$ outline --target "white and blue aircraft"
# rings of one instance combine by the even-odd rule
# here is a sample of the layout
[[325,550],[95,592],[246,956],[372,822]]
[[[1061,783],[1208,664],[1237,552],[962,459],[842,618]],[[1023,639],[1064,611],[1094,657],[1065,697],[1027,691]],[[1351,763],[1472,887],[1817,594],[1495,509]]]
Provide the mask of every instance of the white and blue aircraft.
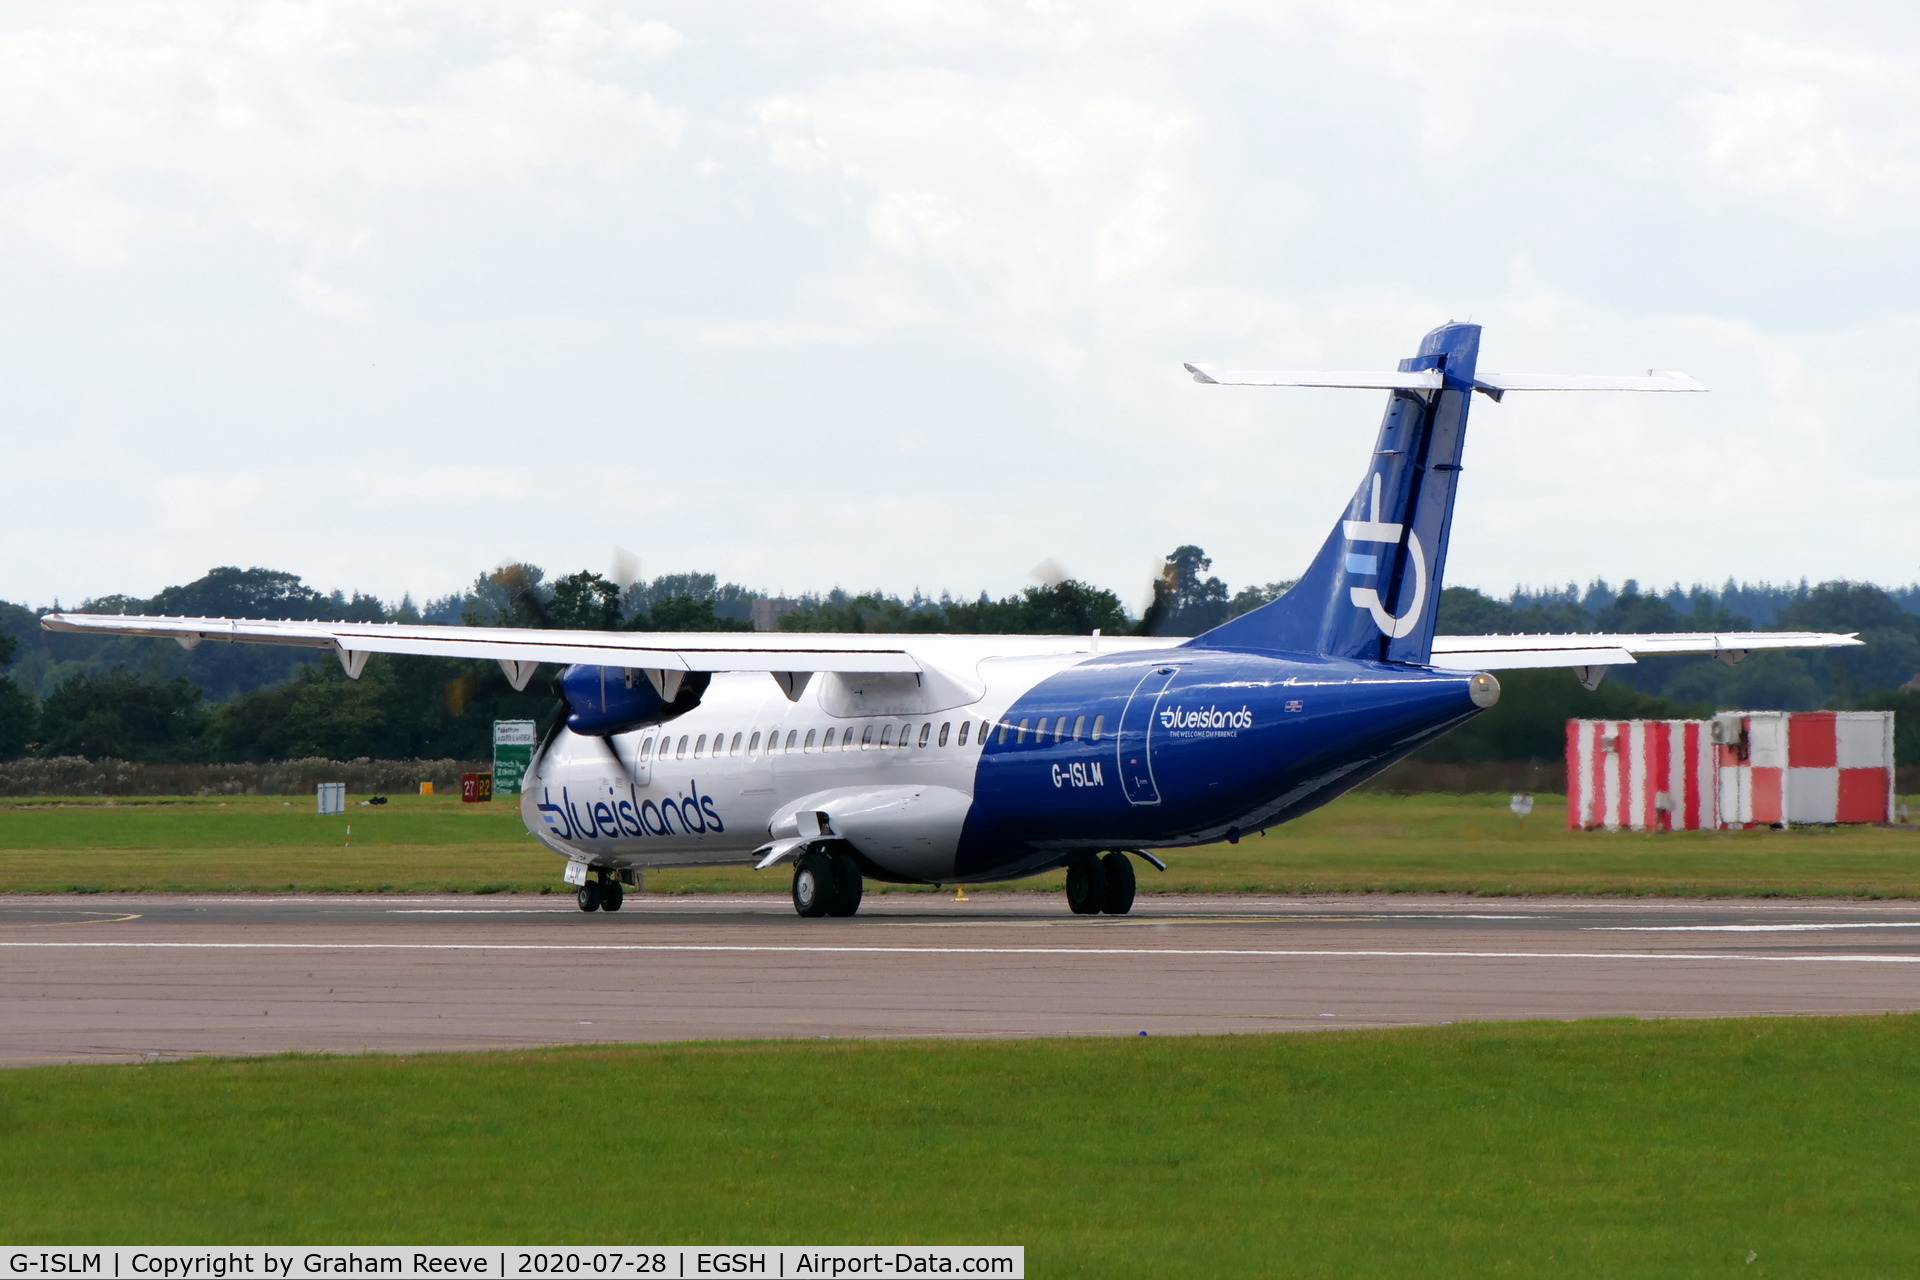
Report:
[[750,861],[760,869],[791,863],[793,904],[802,917],[854,915],[865,879],[920,884],[999,882],[1066,867],[1068,904],[1076,914],[1127,913],[1135,895],[1132,856],[1163,867],[1151,850],[1237,840],[1320,806],[1498,701],[1497,669],[1567,666],[1594,688],[1607,668],[1642,655],[1711,653],[1733,663],[1753,650],[1859,644],[1854,636],[1810,633],[1440,636],[1433,635],[1471,397],[1527,390],[1705,391],[1682,373],[1617,378],[1488,374],[1477,369],[1480,327],[1452,322],[1431,332],[1395,373],[1255,373],[1186,366],[1202,384],[1377,388],[1391,392],[1376,445],[1357,491],[1302,578],[1280,598],[1189,640],[1140,637],[607,632],[72,614],[47,615],[49,630],[171,637],[188,648],[210,640],[329,648],[354,678],[376,652],[496,660],[521,690],[541,664],[566,664],[557,683],[566,711],[537,748],[520,803],[529,832],[562,858],[582,911],[615,911],[646,869]]

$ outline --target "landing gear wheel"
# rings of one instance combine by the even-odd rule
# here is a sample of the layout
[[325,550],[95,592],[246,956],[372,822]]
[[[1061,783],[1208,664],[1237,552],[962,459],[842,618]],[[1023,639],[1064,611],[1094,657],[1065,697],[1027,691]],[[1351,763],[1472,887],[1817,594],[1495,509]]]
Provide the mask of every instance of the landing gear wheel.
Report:
[[1106,854],[1101,860],[1106,882],[1103,908],[1106,913],[1112,915],[1125,915],[1129,913],[1134,902],[1136,883],[1134,869],[1130,859],[1124,854],[1116,851]]
[[600,908],[602,897],[599,882],[590,880],[578,887],[576,900],[580,910],[584,912],[594,912]]
[[621,909],[624,899],[624,887],[618,880],[609,879],[601,885],[601,910],[605,912],[616,912]]
[[863,879],[857,863],[848,855],[840,853],[831,856],[832,875],[834,890],[833,901],[827,912],[831,917],[851,917],[858,911],[863,895]]
[[1069,864],[1066,886],[1066,895],[1071,911],[1076,914],[1092,915],[1101,913],[1105,907],[1107,892],[1107,878],[1102,862],[1090,855],[1084,855]]
[[825,916],[832,909],[836,896],[832,861],[826,854],[810,851],[800,857],[795,866],[792,884],[792,899],[797,912],[801,917],[814,918]]

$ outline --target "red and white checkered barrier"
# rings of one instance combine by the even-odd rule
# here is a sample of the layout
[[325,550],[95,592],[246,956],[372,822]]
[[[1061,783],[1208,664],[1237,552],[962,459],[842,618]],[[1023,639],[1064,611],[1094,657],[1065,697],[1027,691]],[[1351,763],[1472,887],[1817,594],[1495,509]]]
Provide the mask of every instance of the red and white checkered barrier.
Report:
[[1725,712],[1710,721],[1567,721],[1568,827],[1644,830],[1889,822],[1894,814],[1893,712]]
[[1693,829],[1715,826],[1715,758],[1709,722],[1684,720],[1636,721],[1568,720],[1567,725],[1568,827],[1645,830]]
[[1728,827],[1887,822],[1893,818],[1893,712],[1850,712],[1734,713],[1716,717],[1720,739],[1717,775],[1720,825]]

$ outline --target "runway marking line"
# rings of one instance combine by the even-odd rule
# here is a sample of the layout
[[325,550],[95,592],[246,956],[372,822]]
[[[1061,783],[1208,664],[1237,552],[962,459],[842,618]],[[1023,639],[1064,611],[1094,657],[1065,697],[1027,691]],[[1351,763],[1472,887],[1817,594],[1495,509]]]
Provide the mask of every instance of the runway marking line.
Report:
[[31,941],[3,940],[0,948],[105,948],[205,950],[444,951],[907,955],[1036,955],[1287,958],[1379,958],[1577,960],[1754,961],[1778,963],[1863,963],[1918,964],[1920,954],[1767,955],[1727,953],[1460,951],[1424,950],[1268,949],[1113,947],[1001,947],[738,944],[596,943],[564,944],[494,943],[442,943]]
[[1902,922],[1836,922],[1662,926],[1584,926],[1583,931],[1647,932],[1780,932],[1823,931],[1853,929],[1920,929],[1920,921]]
[[[124,922],[141,919],[140,913],[91,912],[72,908],[53,908],[37,911],[31,911],[27,914],[70,915],[80,915],[98,917],[93,919],[42,921],[27,921],[25,927],[40,928]],[[17,922],[5,921],[0,924]]]

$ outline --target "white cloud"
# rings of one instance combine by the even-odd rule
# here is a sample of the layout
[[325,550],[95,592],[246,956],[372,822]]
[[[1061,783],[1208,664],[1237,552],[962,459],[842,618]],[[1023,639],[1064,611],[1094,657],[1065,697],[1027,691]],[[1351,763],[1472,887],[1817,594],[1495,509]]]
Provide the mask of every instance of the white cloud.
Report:
[[[511,555],[567,570],[632,545],[654,570],[703,568],[790,590],[829,585],[1011,590],[1046,556],[1131,594],[1150,555],[1197,540],[1236,583],[1292,576],[1351,487],[1379,413],[1369,396],[1197,388],[1178,362],[1386,366],[1448,316],[1483,321],[1494,367],[1608,371],[1685,367],[1716,387],[1708,398],[1542,397],[1477,408],[1453,559],[1459,579],[1497,586],[1592,576],[1913,577],[1906,521],[1920,478],[1905,422],[1883,403],[1920,330],[1910,212],[1920,143],[1920,34],[1901,8],[1828,15],[1742,6],[1334,3],[825,0],[815,5],[659,10],[599,0],[459,8],[402,0],[74,3],[0,12],[0,324],[0,417],[14,441],[0,542],[14,554],[0,597],[34,600],[156,588],[224,562],[282,564],[330,586],[432,595]],[[48,495],[86,489],[88,528]]]

